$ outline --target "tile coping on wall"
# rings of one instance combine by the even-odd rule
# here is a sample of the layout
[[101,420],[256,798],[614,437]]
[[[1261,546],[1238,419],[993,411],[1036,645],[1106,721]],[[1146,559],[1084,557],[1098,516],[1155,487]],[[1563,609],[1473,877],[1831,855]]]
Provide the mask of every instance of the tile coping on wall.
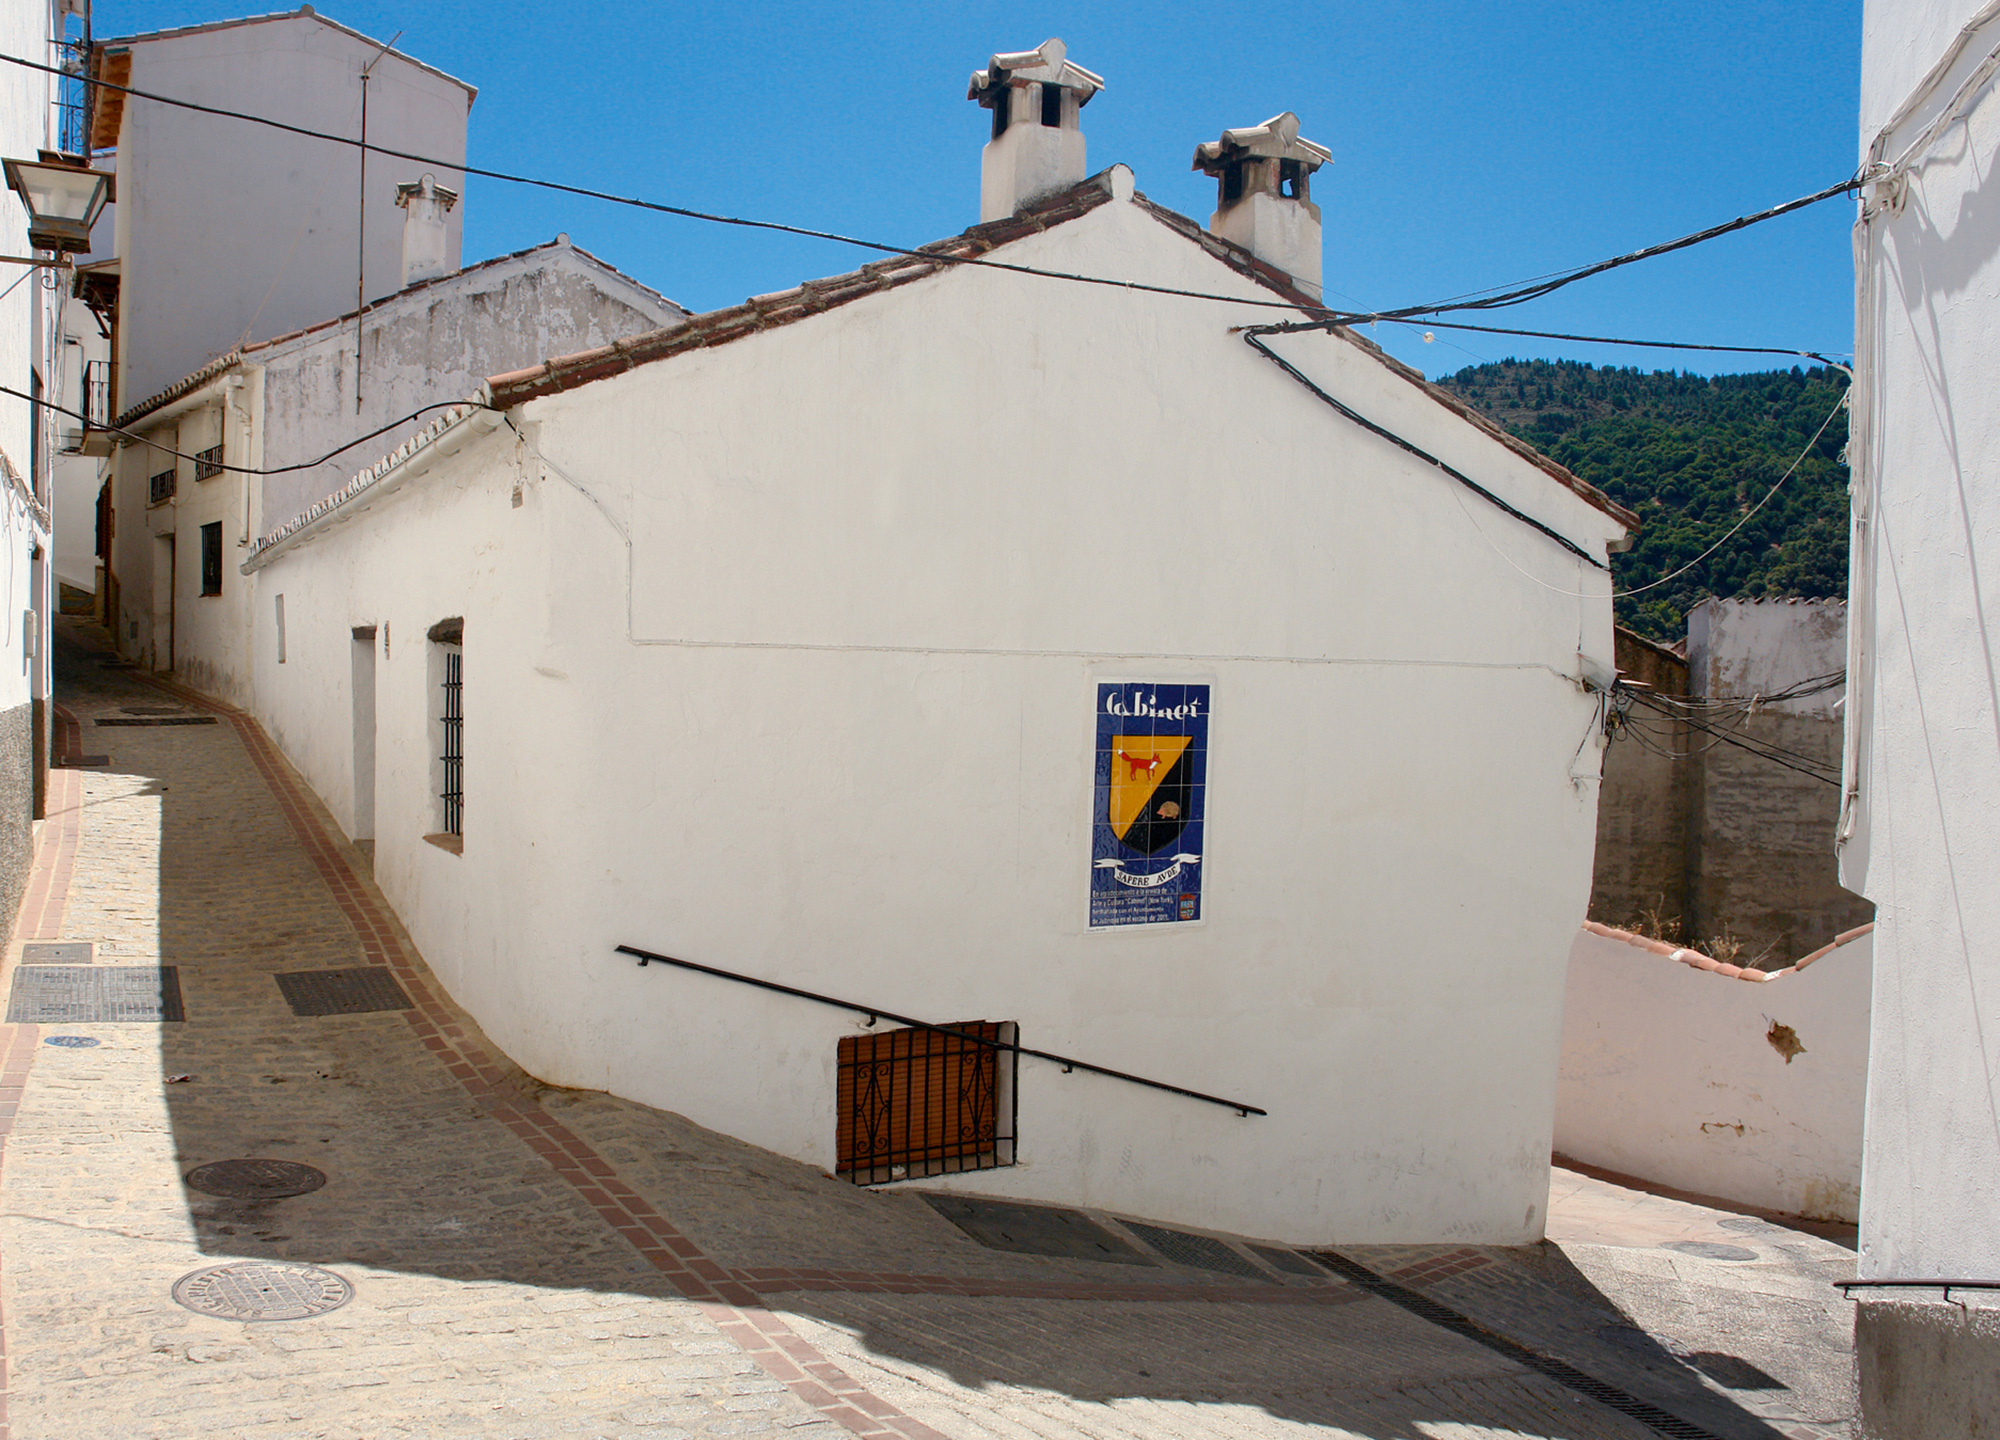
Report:
[[1766,983],[1794,974],[1843,946],[1871,933],[1875,926],[1872,922],[1841,933],[1832,941],[1782,969],[1765,971],[1722,962],[1700,952],[1587,920],[1581,928],[1586,932],[1677,961],[1692,968],[1757,983]]

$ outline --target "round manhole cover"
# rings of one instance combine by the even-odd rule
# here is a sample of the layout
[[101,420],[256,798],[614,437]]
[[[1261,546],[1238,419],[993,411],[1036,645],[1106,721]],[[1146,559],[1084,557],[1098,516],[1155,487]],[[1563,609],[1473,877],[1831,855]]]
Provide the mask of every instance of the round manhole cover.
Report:
[[172,1299],[192,1311],[219,1318],[247,1321],[278,1321],[308,1318],[333,1311],[351,1300],[354,1291],[345,1278],[314,1265],[251,1261],[230,1263],[191,1272],[173,1283]]
[[1766,1233],[1780,1228],[1761,1218],[1753,1217],[1736,1216],[1721,1219],[1716,1222],[1719,1228],[1744,1233]]
[[250,1158],[215,1162],[201,1166],[187,1173],[184,1180],[190,1188],[218,1197],[248,1199],[275,1199],[305,1194],[321,1188],[326,1182],[325,1174],[312,1166],[281,1160]]
[[44,1044],[60,1048],[87,1048],[99,1046],[100,1042],[97,1038],[73,1035],[59,1035],[46,1038]]
[[1676,1241],[1667,1243],[1664,1247],[1685,1254],[1710,1260],[1740,1262],[1758,1260],[1758,1254],[1753,1250],[1743,1247],[1712,1242],[1692,1241]]

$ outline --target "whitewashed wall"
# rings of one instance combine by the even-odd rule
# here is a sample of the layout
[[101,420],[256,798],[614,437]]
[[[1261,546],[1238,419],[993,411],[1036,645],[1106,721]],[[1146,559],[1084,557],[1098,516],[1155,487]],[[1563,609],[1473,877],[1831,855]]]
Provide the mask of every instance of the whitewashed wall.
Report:
[[[1840,672],[1846,659],[1846,603],[1842,600],[1752,600],[1709,597],[1689,611],[1687,652],[1690,694],[1713,700],[1744,700],[1769,695]],[[1838,685],[1813,695],[1760,705],[1760,711],[1838,720],[1845,688]]]
[[[1810,959],[1806,967],[1771,973],[1702,968],[1700,956],[1597,925],[1579,931],[1570,949],[1554,1147],[1560,1155],[1667,1186],[1794,1215],[1853,1223],[1858,1214],[1872,972],[1870,937],[1864,933]],[[1805,1047],[1787,1058],[1788,1040]]]
[[[392,296],[365,312],[360,329],[366,394],[359,414],[352,395],[356,339],[353,323],[325,325],[251,349],[245,357],[266,372],[265,447],[269,466],[289,466],[316,458],[361,434],[427,405],[472,396],[487,377],[677,323],[686,311],[562,239]],[[313,469],[269,477],[260,485],[263,528],[275,528],[342,486],[359,470],[438,417],[433,411]]]
[[[121,408],[140,402],[243,342],[281,334],[355,308],[360,169],[357,149],[129,97],[117,149],[116,251],[121,261]],[[316,16],[292,14],[246,23],[134,37],[131,87],[337,134],[359,133],[362,71],[381,46]],[[370,141],[448,162],[434,168],[438,183],[459,190],[472,92],[466,86],[393,52],[374,65],[368,91]],[[417,178],[409,163],[369,157],[363,295],[370,300],[400,288],[403,211],[395,206],[397,183]],[[463,220],[456,212],[447,220],[450,264],[458,265]]]
[[[2000,671],[2000,488],[1992,482],[2000,438],[2000,395],[1990,382],[2000,355],[2000,223],[1990,171],[2000,153],[2000,100],[1989,81],[1968,94],[1964,111],[1906,169],[1900,210],[1873,196],[1859,235],[1855,508],[1849,766],[1858,791],[1842,853],[1843,881],[1877,903],[1877,977],[1861,1231],[1861,1274],[1871,1277],[2000,1277],[2000,925],[2000,710],[1994,682]],[[1876,138],[1980,6],[1972,0],[1871,0],[1865,9],[1861,118],[1863,155],[1894,160],[1916,143],[2000,40],[2000,19],[1987,22],[1877,146]]]
[[[37,725],[44,723],[48,676],[45,634],[51,588],[48,515],[34,488],[44,486],[52,426],[27,400],[0,396],[0,914],[11,918],[23,889],[31,855],[37,772]],[[49,347],[54,290],[43,287],[44,273],[13,264],[0,269],[0,381],[26,395],[37,373],[48,386],[55,382]],[[48,77],[11,68],[13,73],[0,78],[0,154],[31,157],[52,142],[53,116]],[[50,10],[46,0],[17,0],[0,8],[0,52],[40,61],[50,55]],[[0,254],[29,255],[25,209],[11,192],[0,196]],[[42,474],[35,473],[36,434],[41,435]]]
[[[286,594],[287,660],[279,665],[271,604],[258,607],[257,704],[278,742],[341,817],[355,812],[351,721],[352,626],[377,625],[376,875],[444,983],[523,1066],[554,1083],[611,1090],[830,1168],[836,1040],[856,1027],[845,1014],[614,956],[623,941],[944,1021],[1017,1020],[1025,1043],[1265,1106],[1263,1120],[1028,1061],[1020,1074],[1021,1164],[925,1185],[1082,1203],[1297,1241],[1535,1238],[1543,1226],[1565,953],[1590,889],[1597,706],[1575,683],[1579,641],[1609,669],[1608,584],[1551,544],[1339,418],[1226,331],[1259,315],[961,271],[736,343],[680,357],[519,411],[532,451],[505,429],[394,473],[369,503],[266,558],[263,589]],[[1204,925],[1159,933],[1085,932],[1094,677],[1205,676],[1215,685]],[[1601,552],[1621,527],[1340,339],[1306,336],[1286,349],[1322,383]],[[1008,260],[1260,295],[1133,205],[1116,203],[1006,251]],[[464,616],[467,822],[462,856],[431,846],[425,628]],[[1590,594],[1579,600],[1522,580],[1514,564]]]
[[[328,324],[245,348],[242,363],[210,369],[214,378],[128,427],[149,442],[120,450],[121,494],[144,505],[147,476],[172,465],[180,475],[176,499],[141,511],[146,528],[120,545],[122,637],[128,651],[163,669],[168,665],[167,616],[156,601],[154,535],[174,534],[178,553],[171,657],[174,670],[196,688],[247,708],[251,703],[250,614],[259,601],[257,576],[238,573],[251,542],[341,487],[361,463],[437,420],[439,411],[393,426],[423,406],[461,400],[478,389],[485,376],[676,323],[685,316],[681,308],[562,241],[399,293],[363,312],[360,340],[373,373],[360,414],[352,412],[353,322]],[[223,441],[227,463],[254,469],[291,467],[326,453],[354,435],[387,425],[384,435],[317,467],[255,478],[229,472],[197,482],[192,462],[172,459],[171,449],[190,455]],[[218,522],[224,525],[225,578],[220,596],[199,594],[200,527]]]

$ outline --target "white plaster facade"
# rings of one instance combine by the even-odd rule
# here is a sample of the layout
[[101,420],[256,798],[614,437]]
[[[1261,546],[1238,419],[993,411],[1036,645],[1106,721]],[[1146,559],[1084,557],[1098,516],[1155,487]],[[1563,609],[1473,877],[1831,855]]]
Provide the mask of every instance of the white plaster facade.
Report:
[[[113,549],[118,585],[118,640],[125,652],[233,703],[250,705],[249,634],[259,581],[237,570],[268,516],[289,519],[341,488],[362,459],[425,428],[439,412],[412,413],[471,394],[486,375],[680,323],[684,309],[562,238],[412,286],[368,307],[287,336],[245,345],[129,410],[117,423],[143,443],[120,443],[113,461],[119,527]],[[218,587],[206,594],[200,562],[203,526],[222,525],[224,562]],[[258,476],[225,469],[204,478],[192,457],[220,445],[224,465],[281,473]],[[359,413],[354,409],[352,377],[358,344],[370,378]],[[380,436],[310,468],[288,470],[380,428]],[[150,477],[169,471],[176,477],[172,499],[151,501]]]
[[[614,954],[625,943],[937,1021],[1018,1021],[1022,1043],[1267,1108],[1263,1118],[1029,1060],[1018,1067],[1019,1163],[924,1185],[1076,1203],[1292,1240],[1531,1240],[1543,1229],[1565,954],[1590,890],[1601,714],[1578,677],[1612,669],[1610,584],[1601,562],[1630,519],[1351,336],[1305,335],[1277,343],[1313,381],[1551,527],[1563,543],[1518,523],[1432,466],[1354,426],[1228,331],[1273,312],[1050,282],[916,257],[695,320],[681,333],[492,382],[502,413],[468,410],[258,547],[254,704],[265,726],[346,825],[373,824],[377,878],[442,980],[512,1057],[551,1083],[609,1090],[832,1169],[837,1045],[861,1017]],[[1215,706],[1203,921],[1108,934],[1086,926],[1096,680],[1207,680]],[[1118,166],[1006,231],[1006,262],[1268,300],[1246,256],[1140,199]],[[437,845],[435,625],[463,618],[466,807],[461,854]]]
[[[73,415],[56,413],[49,420],[58,439],[52,463],[51,486],[54,534],[55,577],[60,584],[94,595],[99,587],[97,539],[97,497],[107,475],[103,456],[83,453],[84,424]],[[63,298],[56,385],[51,388],[50,399],[77,415],[88,414],[90,401],[84,389],[96,373],[91,365],[111,360],[111,343],[106,329],[82,300],[72,295]]]
[[1554,1145],[1558,1155],[1676,1189],[1789,1215],[1853,1223],[1859,1207],[1863,1115],[1872,974],[1870,936],[1865,929],[1776,973],[1745,970],[1600,925],[1588,925],[1571,945]]
[[[49,670],[46,641],[53,583],[48,489],[55,430],[48,411],[28,400],[0,395],[0,912],[11,917],[24,887],[45,777]],[[25,395],[60,390],[60,355],[53,343],[61,288],[44,283],[52,272],[7,263],[0,272],[0,382]],[[10,67],[0,79],[0,155],[32,160],[58,138],[50,78]],[[52,42],[60,33],[50,0],[18,0],[0,9],[0,52],[40,60],[52,56]],[[18,195],[0,191],[0,255],[29,256],[27,215]]]
[[1837,682],[1806,696],[1781,700],[1764,699],[1812,682],[1836,679],[1846,666],[1846,601],[1730,599],[1709,597],[1689,611],[1687,649],[1689,694],[1697,698],[1718,701],[1757,701],[1759,711],[1837,721],[1844,707],[1845,684]]
[[[113,409],[125,408],[245,343],[291,332],[400,289],[404,213],[397,205],[397,185],[430,169],[440,185],[460,190],[473,87],[304,7],[294,12],[102,40],[96,45],[96,72],[135,88],[333,134],[357,136],[362,124],[363,71],[367,70],[367,133],[371,143],[444,162],[426,167],[369,156],[365,202],[358,149],[106,92],[93,117],[93,148],[115,150],[119,200],[111,239],[119,275],[119,396]],[[462,217],[447,218],[449,268],[458,267]]]
[[1988,607],[2000,589],[1999,397],[1990,382],[2000,353],[2000,223],[1991,171],[2000,150],[2000,99],[1992,83],[2000,52],[2000,8],[1970,0],[1869,0],[1864,11],[1860,140],[1869,181],[1857,230],[1857,359],[1852,424],[1854,514],[1846,812],[1840,837],[1843,881],[1877,903],[1876,981],[1862,1203],[1860,1275],[1869,1280],[1941,1278],[1989,1282],[1987,1291],[1864,1291],[1859,1324],[1864,1425],[1877,1436],[1967,1435],[2000,1427],[2000,1161],[2000,701],[2000,639]]

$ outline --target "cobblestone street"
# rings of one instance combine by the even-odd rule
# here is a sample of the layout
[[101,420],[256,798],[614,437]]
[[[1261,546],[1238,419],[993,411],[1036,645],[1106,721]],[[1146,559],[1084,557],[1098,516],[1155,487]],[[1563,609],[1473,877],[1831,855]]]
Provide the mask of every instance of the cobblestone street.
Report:
[[[1236,1250],[1239,1274],[1173,1264],[1126,1231],[1147,1263],[1117,1265],[988,1249],[907,1189],[863,1190],[664,1114],[595,1093],[550,1090],[508,1064],[438,986],[368,878],[368,866],[251,721],[106,663],[70,636],[58,655],[59,755],[108,756],[105,764],[55,770],[32,883],[4,963],[17,1002],[24,945],[87,941],[90,969],[174,967],[184,1021],[5,1024],[0,1035],[0,1276],[5,1440],[130,1440],[134,1437],[617,1437],[771,1434],[988,1437],[1353,1435],[1395,1440],[1531,1435],[1566,1440],[1845,1435],[1853,1401],[1845,1306],[1829,1281],[1853,1273],[1851,1253],[1815,1236],[1558,1172],[1550,1244],[1524,1251],[1460,1247],[1357,1248],[1323,1262]],[[170,1292],[190,1272],[240,1259],[326,1267],[353,1289],[341,1307],[296,1320],[235,1321],[184,1307]],[[302,1017],[274,976],[386,966],[412,1008]],[[196,1167],[242,1158],[296,1162],[325,1173],[324,1186],[289,1198],[221,1199],[185,1182]]]

